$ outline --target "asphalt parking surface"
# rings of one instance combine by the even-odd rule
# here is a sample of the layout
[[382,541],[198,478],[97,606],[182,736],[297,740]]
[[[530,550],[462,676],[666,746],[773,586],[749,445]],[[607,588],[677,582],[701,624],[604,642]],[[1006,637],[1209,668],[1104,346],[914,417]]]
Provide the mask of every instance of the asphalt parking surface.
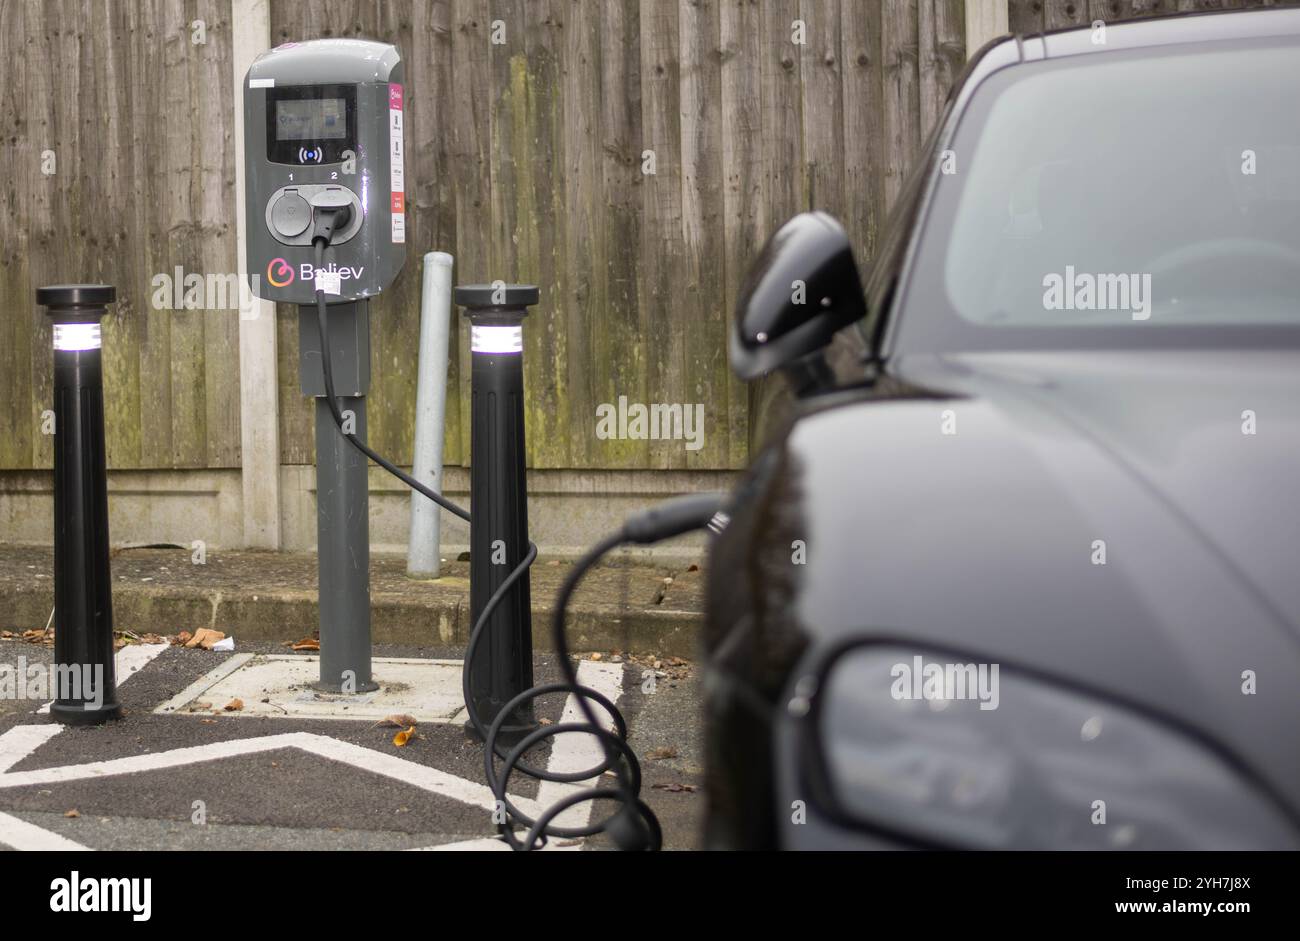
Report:
[[[228,658],[230,654],[168,646],[128,678],[118,677],[124,719],[96,727],[53,729],[38,700],[0,700],[0,846],[36,849],[60,838],[90,849],[338,850],[432,848],[495,837],[490,810],[465,799],[463,792],[484,786],[482,749],[458,725],[421,723],[406,747],[393,745],[394,730],[365,721],[220,715],[158,715],[152,711]],[[702,801],[697,686],[690,664],[666,665],[647,683],[648,664],[626,662],[618,705],[629,723],[631,741],[641,760],[644,777],[643,797],[659,816],[668,849],[695,848]],[[36,644],[0,640],[0,664],[49,663],[51,650]],[[437,648],[376,647],[375,657],[455,658],[459,651]],[[516,775],[507,791],[520,799],[538,798],[537,781]],[[535,657],[535,678],[539,683],[558,676],[553,656]],[[565,704],[559,696],[538,702],[538,717],[555,722]],[[239,652],[286,654],[282,645],[244,645]],[[542,746],[529,759],[543,765],[551,758],[551,746]],[[103,774],[76,767],[114,761]],[[314,745],[306,748],[288,737],[306,733]],[[607,844],[598,839],[571,846],[594,849]],[[594,809],[596,817],[613,809],[606,805]]]

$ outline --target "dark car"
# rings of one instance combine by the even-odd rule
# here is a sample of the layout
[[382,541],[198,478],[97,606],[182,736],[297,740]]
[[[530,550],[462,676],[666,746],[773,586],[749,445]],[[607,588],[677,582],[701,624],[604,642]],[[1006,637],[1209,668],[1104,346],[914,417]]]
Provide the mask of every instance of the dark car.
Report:
[[742,294],[731,358],[743,377],[782,371],[797,395],[741,483],[727,527],[712,548],[706,640],[708,846],[777,848],[1246,849],[1300,846],[1300,9],[1157,19],[1113,26],[997,40],[980,51],[956,86],[861,284],[842,227],[821,212],[799,216],[772,237]]

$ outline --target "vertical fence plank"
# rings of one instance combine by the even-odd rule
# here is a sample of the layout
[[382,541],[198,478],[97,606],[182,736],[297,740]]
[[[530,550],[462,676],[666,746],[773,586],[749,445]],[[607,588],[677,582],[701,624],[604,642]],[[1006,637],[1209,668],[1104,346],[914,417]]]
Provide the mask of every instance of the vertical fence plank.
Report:
[[[490,27],[487,0],[453,0],[451,15],[451,94],[447,115],[455,199],[456,267],[455,278],[458,283],[484,283],[494,279],[489,253],[491,238],[491,107],[486,90],[490,87]],[[455,400],[449,397],[448,410],[455,404],[459,415],[461,463],[467,464],[470,451],[470,355],[467,325],[454,307],[452,329],[457,339],[459,388]]]
[[[42,172],[44,142],[34,125],[32,71],[43,68],[43,61],[35,56],[36,50],[29,47],[27,56],[10,60],[10,77],[0,88],[0,125],[10,131],[0,136],[0,164],[9,170],[0,176],[0,205],[14,224],[0,227],[0,329],[0,468],[32,466],[35,435],[40,435],[40,410],[32,400],[32,366],[38,355],[33,349],[34,286],[29,261],[32,249],[29,233],[34,193],[51,184]],[[26,40],[37,35],[39,9],[28,4],[0,4],[0,43],[4,37],[21,37]]]
[[900,0],[885,6],[882,30],[884,46],[884,120],[886,145],[885,164],[885,191],[887,208],[892,206],[900,191],[906,173],[912,166],[921,141],[920,114],[921,110],[918,65],[918,0]]
[[927,136],[943,111],[948,92],[965,63],[965,29],[964,14],[960,0],[919,0],[919,32],[920,54],[919,68],[921,112],[920,119],[920,134],[922,138]]
[[800,0],[800,17],[807,26],[807,45],[800,48],[799,75],[802,87],[802,121],[804,185],[804,207],[812,209],[827,209],[833,212],[843,204],[843,133],[840,13],[840,3],[823,0]]
[[881,5],[844,3],[841,12],[841,74],[843,86],[844,139],[843,143],[844,193],[842,220],[851,239],[860,264],[874,256],[884,222],[885,205],[884,128],[883,116],[882,15]]
[[[30,191],[28,207],[30,286],[15,308],[24,313],[27,334],[31,339],[31,358],[19,366],[27,373],[25,385],[30,392],[24,423],[31,429],[38,429],[41,411],[53,408],[52,391],[51,331],[43,312],[34,303],[33,291],[41,285],[80,278],[82,259],[79,232],[71,226],[70,209],[77,201],[69,198],[78,175],[77,124],[80,96],[73,77],[65,71],[49,70],[43,65],[65,55],[78,56],[76,34],[63,30],[65,11],[57,4],[27,5],[32,43],[25,51],[30,133],[37,142],[36,149],[54,152],[57,170],[53,176],[45,177],[35,162],[23,169]],[[51,467],[52,443],[50,436],[29,431],[31,466]]]
[[586,103],[566,100],[561,72],[565,30],[578,26],[568,23],[565,0],[539,0],[524,6],[522,24],[526,68],[525,94],[512,94],[512,122],[517,152],[520,140],[528,140],[527,151],[517,154],[516,176],[519,195],[517,221],[521,237],[520,279],[541,286],[541,299],[525,323],[525,402],[529,460],[536,467],[571,467],[570,443],[583,434],[583,420],[571,397],[568,366],[572,302],[570,283],[573,267],[585,267],[589,260],[567,257],[568,230],[572,222],[567,211],[567,188],[582,186],[582,179],[569,176],[569,157],[583,142],[565,137],[566,113]]
[[[229,3],[222,0],[194,0],[192,17],[205,22],[205,43],[189,45],[196,107],[196,149],[191,181],[192,203],[197,209],[196,228],[198,269],[222,279],[236,273],[235,255],[237,250],[232,212],[235,196],[235,159],[243,159],[227,146],[234,103],[230,78],[232,53]],[[201,312],[203,317],[202,382],[204,389],[206,448],[203,466],[237,467],[240,463],[239,300],[237,287],[226,296],[209,299],[220,306]]]
[[[721,87],[721,112],[723,167],[723,217],[725,304],[729,316],[734,316],[741,284],[769,230],[762,149],[764,142],[762,97],[754,91],[761,88],[761,64],[765,53],[762,44],[762,9],[758,0],[722,0],[720,23],[722,50]],[[747,454],[750,429],[747,388],[733,378],[731,417],[731,463],[743,463]]]
[[[641,4],[640,11],[643,149],[651,152],[655,171],[642,180],[640,299],[641,330],[646,350],[646,397],[642,402],[686,402],[684,333],[675,315],[684,305],[684,293],[679,264],[682,204],[680,71],[678,55],[679,11],[676,3]],[[650,441],[648,462],[653,468],[679,467],[684,464],[683,452],[670,442]]]
[[[416,229],[408,244],[408,263],[417,265],[413,314],[418,319],[423,270],[422,255],[428,250],[457,253],[456,205],[451,133],[452,114],[462,106],[455,98],[452,83],[451,60],[452,51],[451,0],[426,0],[414,4],[409,51],[405,49],[408,88],[421,90],[412,98],[406,119],[406,160],[409,182],[407,198],[414,204],[408,212],[408,225]],[[457,396],[460,382],[459,354],[456,343],[459,336],[453,310],[450,334],[443,463],[453,465],[468,462],[468,455],[462,456],[460,418]],[[453,272],[453,279],[460,275],[459,268]]]
[[[599,5],[601,40],[600,92],[599,101],[600,183],[603,193],[603,239],[606,261],[599,274],[605,281],[606,306],[592,335],[592,371],[597,377],[595,403],[617,407],[620,394],[641,403],[647,400],[646,338],[642,331],[641,296],[642,193],[647,184],[641,173],[642,152],[648,146],[642,132],[641,57],[641,27],[637,0],[612,0]],[[647,441],[614,437],[600,441],[600,467],[645,467],[650,447]]]
[[146,327],[145,314],[153,292],[145,256],[145,240],[141,235],[145,211],[142,199],[122,199],[136,177],[135,131],[127,116],[135,114],[142,95],[133,77],[135,14],[127,5],[97,4],[92,14],[95,57],[94,72],[104,88],[100,105],[111,118],[105,124],[102,157],[111,192],[103,202],[105,227],[115,235],[113,255],[117,262],[115,272],[102,278],[118,285],[118,300],[103,321],[103,370],[107,460],[110,467],[144,467],[143,440],[152,432],[152,418],[144,415],[141,396],[140,349]]
[[1008,17],[1008,27],[1011,32],[1023,34],[1034,34],[1042,31],[1044,19],[1044,0],[1009,0]]
[[1088,22],[1088,4],[1083,0],[1046,0],[1043,13],[1043,24],[1045,29],[1055,29],[1079,25]]
[[[594,434],[596,405],[602,401],[601,377],[611,363],[606,319],[611,314],[608,296],[608,244],[604,236],[605,215],[602,204],[600,119],[602,56],[601,21],[598,6],[576,0],[552,5],[552,15],[560,17],[564,43],[560,51],[560,72],[562,81],[564,158],[560,168],[568,183],[563,190],[564,202],[559,210],[565,218],[563,248],[568,270],[564,285],[564,319],[558,326],[566,335],[565,383],[567,388],[569,461],[574,466],[591,467],[596,460],[598,442]],[[540,364],[533,364],[530,369],[545,368]]]
[[[679,0],[679,12],[682,188],[680,270],[674,277],[682,282],[685,294],[679,316],[685,336],[685,397],[663,401],[682,406],[683,426],[697,403],[703,406],[704,422],[690,451],[679,441],[668,446],[681,452],[687,466],[720,467],[729,465],[732,441],[730,372],[725,354],[727,323],[723,215],[721,76],[719,0]],[[677,433],[677,429],[661,429],[661,433]]]
[[[180,173],[170,161],[189,141],[177,141],[183,122],[170,122],[171,131],[139,136],[133,141],[136,176],[132,179],[133,195],[144,211],[138,232],[142,240],[144,271],[147,277],[161,273],[172,279],[176,263],[174,234],[170,232]],[[149,467],[171,467],[174,457],[173,439],[171,338],[172,312],[145,302],[141,309],[144,331],[140,347],[141,413],[151,417],[140,447],[142,463]],[[174,114],[185,113],[185,100],[176,86],[167,84],[167,0],[147,0],[135,8],[138,15],[133,31],[135,50],[132,66],[136,102]],[[141,172],[146,166],[152,171],[146,176]]]

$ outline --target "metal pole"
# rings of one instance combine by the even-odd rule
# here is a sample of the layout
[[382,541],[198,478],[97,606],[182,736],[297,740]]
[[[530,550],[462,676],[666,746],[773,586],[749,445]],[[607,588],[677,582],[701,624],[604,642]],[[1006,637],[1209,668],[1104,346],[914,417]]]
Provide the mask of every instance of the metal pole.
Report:
[[39,288],[36,297],[53,322],[55,443],[54,456],[54,513],[55,667],[52,715],[59,723],[75,725],[98,724],[121,715],[115,680],[101,360],[101,319],[115,299],[115,287],[108,285],[58,285]]
[[[413,477],[437,492],[442,494],[443,450],[453,256],[442,252],[429,252],[424,255],[424,263],[415,424]],[[417,491],[412,491],[407,573],[435,579],[440,573],[440,508]]]
[[[472,371],[471,442],[471,624],[475,624],[487,601],[526,554],[528,545],[522,355],[522,323],[529,306],[537,304],[540,293],[535,286],[497,284],[457,286],[455,302],[464,307],[471,324]],[[474,663],[470,665],[470,691],[479,715],[490,724],[506,701],[533,685],[530,581],[527,572],[515,583],[491,616]],[[501,727],[508,736],[536,727],[531,703]]]
[[[326,403],[316,307],[304,305],[299,308],[300,378],[304,394],[316,397],[316,467],[318,582],[321,657],[319,688],[327,692],[362,693],[379,688],[372,678],[371,622],[369,589],[368,460],[341,434]],[[338,405],[350,427],[363,441],[367,435],[365,397],[370,379],[369,352],[368,299],[328,306],[331,365]]]

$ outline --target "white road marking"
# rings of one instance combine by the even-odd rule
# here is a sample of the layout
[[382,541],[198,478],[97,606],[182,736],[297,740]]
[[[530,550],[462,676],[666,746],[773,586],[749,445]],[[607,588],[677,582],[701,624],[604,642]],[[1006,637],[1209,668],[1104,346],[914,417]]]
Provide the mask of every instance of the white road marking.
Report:
[[63,731],[64,725],[52,723],[44,725],[17,726],[0,735],[0,776],[26,758],[37,749]]
[[[605,756],[599,739],[589,734],[572,733],[556,736],[547,766],[549,771],[566,772],[576,771],[598,766]],[[596,690],[617,704],[622,692],[623,665],[588,661],[578,663],[578,683]],[[546,808],[576,790],[590,787],[597,778],[574,783],[540,782],[535,804],[539,808]],[[411,851],[493,851],[508,850],[509,846],[498,838],[487,838],[415,848]],[[570,808],[556,817],[553,823],[560,826],[584,826],[590,819],[592,804],[588,802]],[[576,696],[570,694],[558,723],[586,721]],[[582,849],[583,840],[550,839],[543,851],[569,851]],[[512,798],[522,811],[535,819],[538,813]],[[612,717],[606,716],[605,726],[614,729]],[[605,711],[598,705],[594,705],[598,716]],[[517,837],[523,838],[527,831],[517,831]]]
[[0,813],[0,843],[20,851],[87,851],[89,848],[76,842],[5,813]]
[[[133,644],[122,648],[115,654],[115,675],[116,683],[119,687],[131,676],[138,672],[170,646],[169,644]],[[42,715],[49,714],[52,703],[47,702],[36,713]]]
[[[604,760],[604,751],[599,738],[589,734],[569,733],[554,737],[547,770],[554,772],[574,772],[598,766]],[[583,660],[578,665],[577,676],[579,684],[592,688],[617,704],[622,692],[623,665]],[[546,808],[577,790],[591,787],[599,778],[591,778],[575,783],[540,782],[536,802]],[[579,827],[586,825],[590,819],[592,802],[583,802],[562,812],[553,822],[556,826]],[[576,694],[570,694],[558,723],[586,722]],[[612,730],[614,726],[611,716],[605,715],[602,724]],[[592,703],[599,719],[604,711],[599,705]]]
[[[430,767],[417,764],[364,747],[311,733],[285,733],[269,736],[220,742],[83,764],[0,774],[0,790],[37,785],[54,784],[159,770],[287,748],[295,748],[394,779],[426,791],[479,807],[490,813],[495,809],[495,798],[488,786]],[[536,801],[512,795],[511,800],[530,816],[540,811]]]
[[253,653],[239,653],[233,655],[212,670],[205,674],[178,694],[155,709],[154,713],[169,713],[178,711],[198,698],[219,681],[237,670],[254,657]]
[[[17,772],[7,771],[64,730],[61,724],[18,726],[0,736],[0,790],[42,784],[52,784],[152,771],[287,748],[294,748],[367,771],[492,812],[495,808],[494,794],[483,784],[354,744],[311,733],[288,733],[208,744],[84,764]],[[87,849],[78,843],[0,812],[0,842],[18,849]],[[556,737],[547,768],[557,771],[573,771],[597,765],[604,755],[598,739],[590,735],[575,734]],[[623,666],[585,661],[578,666],[578,681],[599,691],[615,702],[621,697]],[[536,818],[546,806],[596,779],[574,784],[541,783],[537,800],[511,795],[511,801],[525,814]],[[136,645],[120,650],[117,659],[120,683],[150,663],[168,645]],[[193,700],[222,676],[234,671],[251,655],[241,654],[231,658],[169,702],[183,704]],[[497,838],[481,838],[424,848],[444,851],[509,849]],[[567,811],[556,821],[569,826],[585,824],[590,817],[591,804],[582,804]],[[560,722],[583,720],[576,696],[568,697]],[[551,841],[546,848],[556,850],[580,849],[582,841]]]
[[418,852],[431,851],[455,852],[460,851],[509,851],[509,845],[499,838],[480,838],[416,848],[409,850]]
[[145,667],[171,645],[163,642],[163,644],[134,644],[123,647],[117,653],[115,657],[115,669],[117,684],[122,685],[125,681]]

